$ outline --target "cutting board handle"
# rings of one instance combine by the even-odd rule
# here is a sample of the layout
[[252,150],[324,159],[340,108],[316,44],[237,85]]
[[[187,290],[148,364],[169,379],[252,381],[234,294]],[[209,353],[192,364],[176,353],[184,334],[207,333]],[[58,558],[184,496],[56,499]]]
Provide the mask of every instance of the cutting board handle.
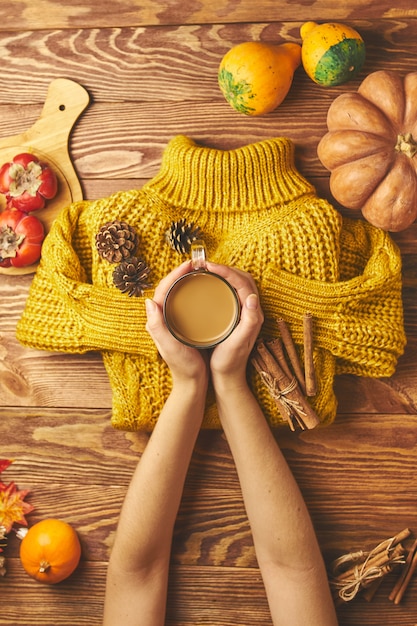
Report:
[[62,153],[62,148],[67,144],[71,130],[76,121],[79,116],[89,104],[89,94],[81,85],[71,80],[63,78],[59,78],[51,82],[48,89],[47,96],[40,117],[35,123],[27,132],[30,137],[30,143],[35,146],[41,141],[41,145],[47,144],[49,153],[53,156],[54,150],[54,146],[56,146],[56,151]]

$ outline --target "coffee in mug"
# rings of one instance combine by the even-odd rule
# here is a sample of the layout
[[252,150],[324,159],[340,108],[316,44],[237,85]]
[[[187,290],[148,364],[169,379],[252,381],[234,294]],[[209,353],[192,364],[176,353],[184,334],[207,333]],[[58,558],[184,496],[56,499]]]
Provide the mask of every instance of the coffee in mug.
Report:
[[209,271],[206,267],[205,248],[203,243],[193,243],[191,251],[192,271],[177,279],[171,286],[166,295],[163,308],[164,318],[168,328],[175,337],[184,344],[200,349],[213,347],[228,337],[234,329],[239,320],[240,314],[240,304],[236,291],[224,278],[217,274]]

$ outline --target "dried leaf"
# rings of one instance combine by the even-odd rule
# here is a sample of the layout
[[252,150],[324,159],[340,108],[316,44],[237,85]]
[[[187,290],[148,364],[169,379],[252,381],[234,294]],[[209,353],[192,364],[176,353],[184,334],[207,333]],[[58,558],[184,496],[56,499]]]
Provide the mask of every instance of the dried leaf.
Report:
[[0,473],[9,467],[13,460],[10,460],[0,459]]
[[27,526],[27,521],[24,516],[31,512],[35,508],[30,504],[23,501],[29,492],[29,490],[18,490],[14,482],[7,485],[0,486],[0,526],[4,527],[6,535],[11,530],[14,523],[15,523]]

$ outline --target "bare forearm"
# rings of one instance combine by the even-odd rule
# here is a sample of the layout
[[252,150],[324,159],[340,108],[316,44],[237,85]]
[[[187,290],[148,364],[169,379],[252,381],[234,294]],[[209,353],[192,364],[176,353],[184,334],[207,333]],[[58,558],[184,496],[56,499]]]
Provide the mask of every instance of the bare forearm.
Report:
[[272,559],[284,565],[288,563],[296,564],[298,558],[302,559],[304,565],[309,567],[309,560],[313,563],[320,557],[315,534],[306,506],[297,484],[255,398],[247,387],[242,386],[238,388],[229,388],[217,396],[217,402],[223,427],[233,455],[240,480],[244,500],[251,526],[258,557],[261,560]]
[[[162,626],[165,622],[165,612],[169,565],[173,528],[180,503],[185,479],[194,446],[203,418],[207,387],[208,373],[204,360],[198,352],[179,343],[169,332],[163,322],[162,305],[164,294],[171,281],[172,275],[157,287],[154,294],[155,300],[146,299],[147,328],[157,347],[160,355],[170,368],[173,384],[172,391],[159,416],[157,423],[131,481],[122,509],[108,568],[104,614],[104,626]],[[184,265],[176,273],[177,277],[188,270]]]
[[247,386],[241,382],[236,385],[226,383],[217,385],[217,400],[221,421],[233,455],[252,532],[258,561],[263,578],[274,624],[282,626],[336,626],[337,620],[328,584],[326,571],[312,523],[301,493],[257,402]]
[[112,558],[121,558],[126,568],[128,563],[133,568],[145,566],[153,560],[164,558],[168,560],[172,536],[172,531],[180,502],[184,483],[195,441],[201,425],[204,410],[205,384],[186,383],[187,385],[175,385],[166,403],[135,472],[127,493],[120,517]]

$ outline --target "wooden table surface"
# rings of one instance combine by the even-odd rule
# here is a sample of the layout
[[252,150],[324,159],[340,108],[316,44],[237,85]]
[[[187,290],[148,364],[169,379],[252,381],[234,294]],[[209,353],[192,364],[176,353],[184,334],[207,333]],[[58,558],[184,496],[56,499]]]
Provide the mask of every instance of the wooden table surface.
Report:
[[[158,171],[163,149],[172,136],[183,133],[204,144],[224,150],[275,136],[287,136],[295,142],[298,169],[315,185],[320,195],[331,200],[327,173],[317,158],[316,147],[326,130],[326,114],[331,101],[342,92],[355,90],[367,73],[387,68],[404,74],[417,68],[417,10],[412,0],[346,0],[342,3],[331,0],[243,0],[239,1],[128,0],[112,2],[53,0],[11,0],[0,5],[0,139],[24,132],[39,118],[50,82],[57,78],[69,78],[81,84],[90,93],[90,102],[73,129],[68,147],[86,199],[96,199],[122,189],[139,188]],[[18,538],[10,536],[7,552],[7,575],[0,580],[0,623],[12,626],[93,626],[101,623],[106,567],[120,508],[132,471],[147,441],[147,434],[115,431],[110,425],[111,393],[99,353],[68,355],[24,349],[15,338],[15,326],[25,303],[32,276],[0,276],[0,458],[16,459],[2,477],[32,491],[27,500],[36,506],[29,523],[48,517],[64,518],[78,530],[84,552],[77,573],[58,586],[48,587],[31,580],[23,571],[18,558]],[[417,339],[416,308],[417,226],[393,236],[403,255],[405,321],[408,344],[391,379],[378,380],[343,376],[334,382],[340,406],[333,425],[314,431],[293,434],[285,426],[275,434],[308,502],[327,564],[349,550],[368,549],[408,526],[417,535],[415,467],[417,458]],[[167,623],[174,626],[202,623],[212,626],[271,624],[232,459],[221,431],[200,433],[176,527]],[[315,85],[300,67],[288,98],[274,113],[250,119],[230,109],[217,86],[217,68],[222,57],[232,45],[249,40],[300,42],[299,28],[306,20],[344,22],[358,29],[366,42],[367,61],[358,79],[342,87],[325,88]],[[417,622],[417,578],[413,580],[401,604],[395,605],[387,598],[397,576],[386,577],[371,603],[360,597],[338,608],[341,626],[414,626]]]

